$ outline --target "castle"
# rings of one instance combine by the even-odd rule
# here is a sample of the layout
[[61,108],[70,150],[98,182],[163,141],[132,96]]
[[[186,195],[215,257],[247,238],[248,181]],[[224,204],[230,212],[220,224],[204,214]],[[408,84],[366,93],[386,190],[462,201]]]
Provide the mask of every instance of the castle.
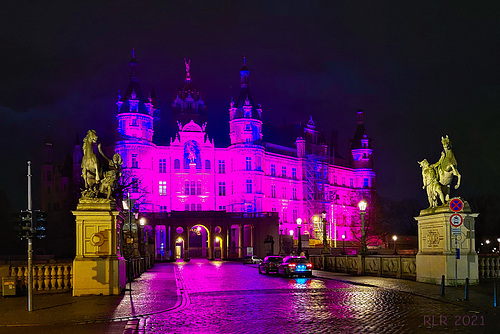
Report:
[[364,128],[362,111],[357,111],[357,123],[351,144],[348,162],[335,154],[334,148],[328,145],[311,117],[301,126],[299,136],[287,146],[267,142],[262,130],[265,113],[259,104],[255,103],[250,91],[249,79],[250,73],[244,60],[240,75],[240,90],[236,99],[231,99],[228,111],[230,146],[219,148],[206,130],[207,108],[199,91],[192,85],[190,61],[185,61],[186,75],[182,86],[173,100],[171,110],[172,124],[178,129],[168,145],[157,145],[154,139],[155,129],[156,97],[153,91],[146,98],[137,79],[137,62],[134,56],[130,62],[130,81],[124,95],[119,97],[116,103],[119,139],[114,150],[122,156],[124,176],[130,180],[130,196],[136,199],[140,212],[217,211],[254,213],[263,212],[278,212],[282,234],[297,235],[297,219],[302,218],[302,235],[309,235],[310,239],[321,240],[323,232],[321,212],[326,211],[328,239],[337,241],[344,235],[347,240],[355,240],[355,234],[359,232],[359,211],[356,204],[363,198],[369,201],[375,188],[375,174],[373,170],[373,152],[370,139]]

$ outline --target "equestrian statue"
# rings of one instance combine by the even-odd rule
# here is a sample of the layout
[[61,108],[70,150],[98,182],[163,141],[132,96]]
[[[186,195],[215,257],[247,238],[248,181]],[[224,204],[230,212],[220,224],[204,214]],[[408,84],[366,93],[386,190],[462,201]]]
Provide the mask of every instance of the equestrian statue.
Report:
[[[112,159],[108,159],[101,149],[101,144],[97,144],[98,137],[95,130],[89,130],[83,141],[83,155],[81,167],[82,167],[82,176],[84,180],[85,189],[82,190],[82,199],[100,199],[104,198],[108,200],[112,199],[112,193],[116,188],[121,175],[121,168],[123,161],[119,154],[115,154]],[[102,158],[100,159],[96,154],[94,150],[94,145],[97,145],[98,151]],[[108,163],[106,164],[101,163],[102,159]]]
[[458,171],[456,159],[451,149],[451,143],[447,134],[446,137],[441,137],[441,142],[443,146],[443,151],[438,162],[430,165],[426,159],[418,162],[422,169],[423,185],[423,189],[426,189],[430,208],[436,208],[438,205],[438,198],[442,206],[450,201],[450,189],[453,178],[453,176],[457,176],[457,182],[454,188],[457,190],[461,182],[461,176]]

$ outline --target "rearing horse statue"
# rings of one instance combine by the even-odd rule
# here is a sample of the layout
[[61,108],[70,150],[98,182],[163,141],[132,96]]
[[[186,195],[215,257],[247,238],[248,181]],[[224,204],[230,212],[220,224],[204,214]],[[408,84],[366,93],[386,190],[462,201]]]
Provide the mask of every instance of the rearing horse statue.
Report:
[[97,157],[94,152],[93,145],[97,143],[98,138],[95,130],[89,130],[86,136],[83,141],[83,148],[82,169],[82,176],[85,182],[85,188],[88,190],[95,190],[94,188],[101,178],[99,174],[100,174],[99,161]]
[[458,178],[457,183],[454,188],[457,189],[460,185],[461,180],[461,176],[457,168],[457,162],[455,157],[451,149],[451,143],[448,136],[442,138],[441,142],[444,150],[441,154],[440,160],[431,166],[435,169],[439,178],[439,182],[442,186],[442,190],[446,197],[445,198],[446,202],[449,202],[450,192],[450,186],[454,175]]

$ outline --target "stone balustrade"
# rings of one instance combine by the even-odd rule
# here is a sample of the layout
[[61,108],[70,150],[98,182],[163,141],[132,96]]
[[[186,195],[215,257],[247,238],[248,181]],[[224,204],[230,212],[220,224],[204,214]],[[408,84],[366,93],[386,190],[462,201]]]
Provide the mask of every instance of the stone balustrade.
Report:
[[[64,292],[72,288],[72,262],[66,263],[42,264],[33,264],[33,291],[37,291],[41,292],[44,291],[57,292],[59,291]],[[10,277],[16,277],[17,289],[21,291],[27,290],[28,278],[27,264],[22,265],[12,265],[10,268]]]
[[479,275],[480,279],[496,278],[500,277],[500,256],[493,256],[479,255]]
[[318,256],[310,256],[310,260],[313,264],[315,269],[322,269],[327,271],[354,274],[361,274],[373,276],[390,277],[416,280],[416,256],[382,255],[372,255],[363,257],[354,255],[338,256],[327,255],[326,257]]

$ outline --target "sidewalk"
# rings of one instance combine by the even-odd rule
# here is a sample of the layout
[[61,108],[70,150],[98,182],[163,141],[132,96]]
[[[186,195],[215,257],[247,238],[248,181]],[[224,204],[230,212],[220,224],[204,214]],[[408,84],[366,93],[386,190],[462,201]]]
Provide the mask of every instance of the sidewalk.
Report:
[[[125,323],[139,315],[161,312],[177,307],[181,301],[178,297],[178,292],[175,273],[173,265],[156,264],[156,266],[143,274],[132,283],[132,291],[125,291],[124,295],[114,296],[95,296],[73,297],[70,292],[49,294],[33,294],[33,312],[27,312],[27,296],[13,297],[0,297],[0,333],[10,332],[9,329],[23,329],[27,331],[27,327],[78,325],[115,322],[123,321],[120,333],[125,327]],[[113,328],[119,328],[117,323]]]
[[[440,286],[431,284],[418,282],[409,280],[367,276],[357,276],[341,273],[336,273],[318,270],[313,270],[313,276],[320,278],[331,279],[355,284],[376,287],[404,292],[448,303],[467,308],[472,311],[484,312],[492,314],[500,314],[500,306],[497,299],[497,308],[493,308],[493,281],[483,281],[476,285],[469,285],[469,301],[464,301],[464,286],[454,287],[446,287],[444,297],[440,296]],[[497,281],[497,290],[500,290],[500,281]],[[500,297],[500,292],[498,292],[498,297]]]

